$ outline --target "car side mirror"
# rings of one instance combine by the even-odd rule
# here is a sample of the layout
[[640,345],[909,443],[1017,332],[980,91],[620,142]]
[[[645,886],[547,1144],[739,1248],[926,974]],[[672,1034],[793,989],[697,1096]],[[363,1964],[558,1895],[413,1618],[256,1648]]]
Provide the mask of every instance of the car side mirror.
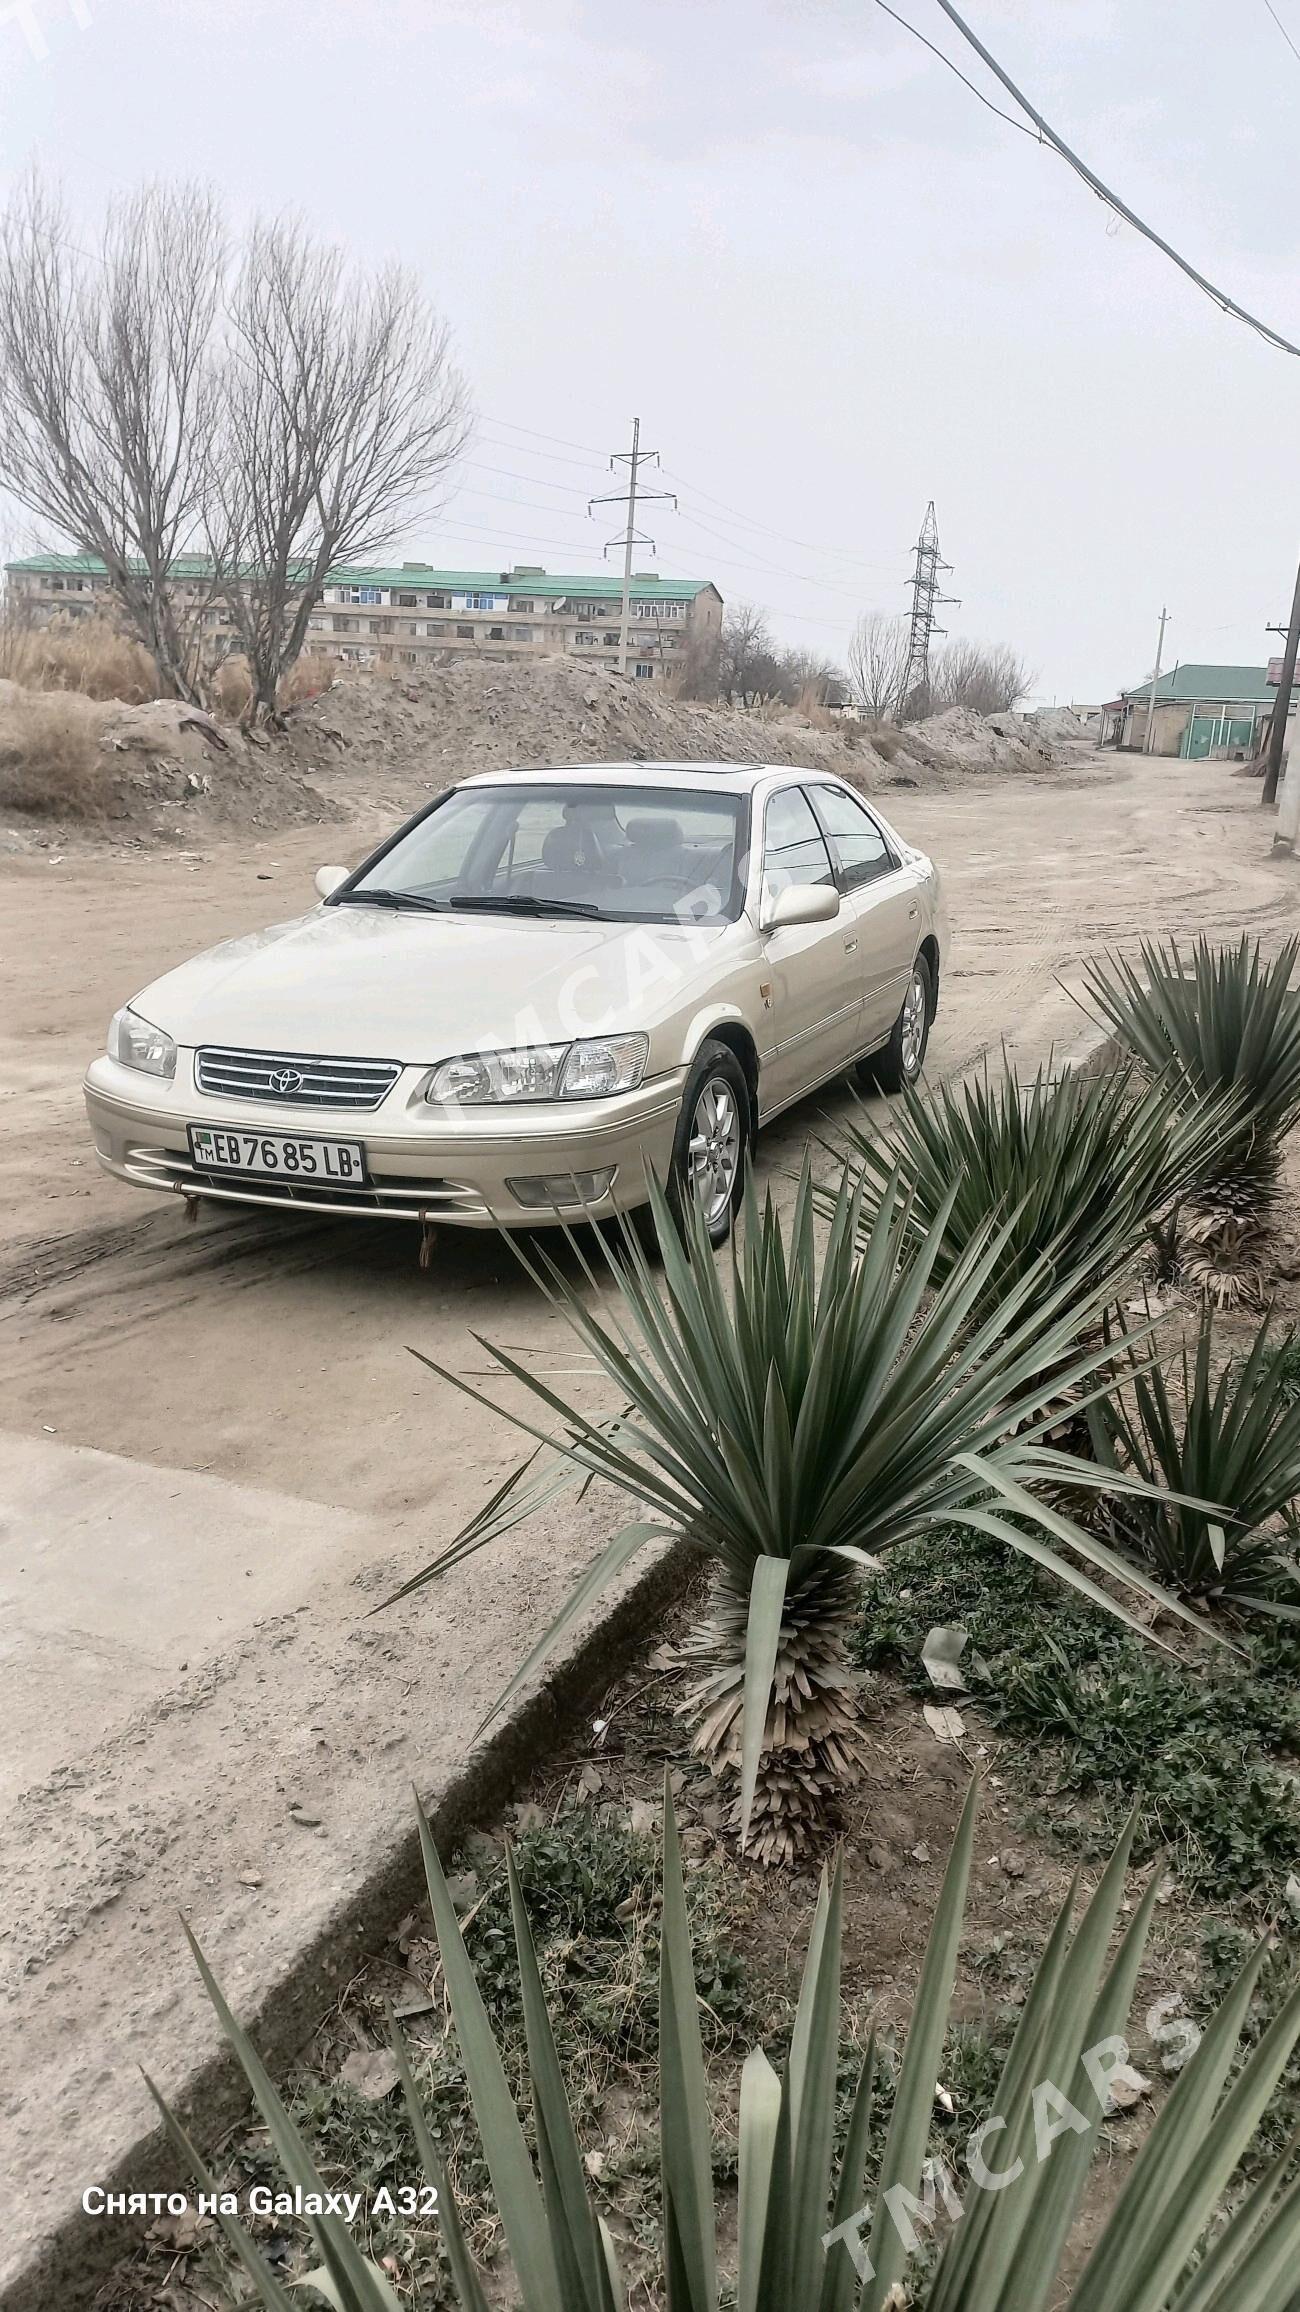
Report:
[[336,865],[327,865],[319,868],[315,874],[314,883],[316,891],[322,900],[328,899],[349,879],[351,871],[344,867]]
[[769,899],[762,912],[762,929],[766,932],[799,925],[814,924],[833,920],[840,912],[840,893],[834,886],[826,884],[808,885],[790,884]]

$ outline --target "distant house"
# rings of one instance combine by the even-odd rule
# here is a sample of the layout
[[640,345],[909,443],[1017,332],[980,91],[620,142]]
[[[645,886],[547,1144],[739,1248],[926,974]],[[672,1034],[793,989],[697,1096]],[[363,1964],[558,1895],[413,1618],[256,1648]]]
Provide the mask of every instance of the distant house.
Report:
[[[1189,664],[1178,665],[1161,676],[1154,689],[1154,753],[1188,759],[1250,757],[1259,750],[1276,695],[1268,667]],[[1144,751],[1152,694],[1150,682],[1121,693],[1101,709],[1101,744],[1131,751]]]

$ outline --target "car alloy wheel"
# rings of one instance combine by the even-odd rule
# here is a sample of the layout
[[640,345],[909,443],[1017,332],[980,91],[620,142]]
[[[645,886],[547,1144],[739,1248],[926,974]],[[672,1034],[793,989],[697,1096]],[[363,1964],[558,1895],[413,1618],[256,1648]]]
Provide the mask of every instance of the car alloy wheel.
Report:
[[927,982],[922,968],[918,966],[914,970],[904,1003],[900,1025],[900,1054],[903,1070],[909,1079],[918,1073],[924,1051],[928,994]]
[[732,1087],[722,1076],[710,1076],[701,1088],[694,1108],[688,1145],[689,1176],[707,1225],[712,1229],[722,1221],[734,1197],[743,1148],[743,1129],[739,1107]]

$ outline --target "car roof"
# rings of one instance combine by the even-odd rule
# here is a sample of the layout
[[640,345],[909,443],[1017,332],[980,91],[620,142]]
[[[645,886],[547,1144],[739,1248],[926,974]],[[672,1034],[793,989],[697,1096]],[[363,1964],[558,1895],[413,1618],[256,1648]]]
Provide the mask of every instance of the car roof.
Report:
[[510,769],[478,774],[461,783],[464,787],[559,780],[571,783],[642,786],[653,784],[689,789],[749,792],[766,779],[778,775],[817,779],[833,775],[801,765],[717,762],[621,761],[602,763],[562,763],[515,767]]

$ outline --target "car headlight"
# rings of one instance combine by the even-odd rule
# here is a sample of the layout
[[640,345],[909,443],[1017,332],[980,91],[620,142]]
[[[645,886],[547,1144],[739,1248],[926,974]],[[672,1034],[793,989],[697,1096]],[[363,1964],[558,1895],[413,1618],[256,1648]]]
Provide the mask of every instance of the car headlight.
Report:
[[109,1056],[121,1064],[161,1078],[173,1078],[176,1070],[177,1048],[174,1040],[129,1007],[124,1005],[115,1015],[108,1030],[107,1047]]
[[465,1105],[605,1097],[636,1088],[642,1079],[648,1055],[648,1036],[639,1032],[605,1038],[463,1055],[444,1061],[432,1073],[425,1097],[434,1104]]

